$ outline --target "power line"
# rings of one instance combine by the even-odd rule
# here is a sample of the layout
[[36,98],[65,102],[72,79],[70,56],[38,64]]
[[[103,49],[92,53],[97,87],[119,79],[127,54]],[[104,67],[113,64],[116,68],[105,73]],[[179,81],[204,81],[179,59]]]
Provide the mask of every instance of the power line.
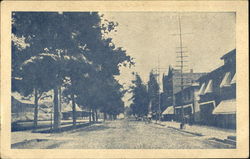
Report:
[[159,67],[160,63],[159,56],[158,54],[158,69],[157,69],[159,74],[158,79],[159,86],[158,99],[158,117],[160,122],[160,115],[161,111],[160,104],[161,104],[160,101],[160,78],[159,80],[160,76],[160,71]]
[[[188,52],[183,50],[184,48],[186,49],[187,47],[184,47],[183,44],[183,40],[182,35],[183,37],[182,28],[180,15],[178,16],[179,32],[178,34],[173,34],[179,36],[179,43],[180,41],[179,45],[181,46],[177,47],[179,51],[176,51],[177,57],[175,57],[179,60],[175,61],[180,64],[175,66],[178,68],[180,68],[180,72],[181,78],[180,76],[181,83],[180,88],[181,86],[181,102],[183,98],[184,81],[183,73],[184,69],[184,68],[189,67],[184,63],[189,62],[186,59],[186,57],[189,57],[183,53],[187,53]],[[184,108],[182,104],[181,109],[181,128],[184,128]]]

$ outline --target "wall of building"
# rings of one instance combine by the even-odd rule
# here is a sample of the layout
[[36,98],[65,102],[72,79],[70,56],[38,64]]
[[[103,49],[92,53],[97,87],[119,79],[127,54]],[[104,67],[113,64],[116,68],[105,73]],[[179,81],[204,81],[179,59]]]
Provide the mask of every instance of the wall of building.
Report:
[[[234,84],[226,86],[221,86],[221,84],[226,74],[229,72],[230,74],[229,80],[231,81],[236,72],[236,54],[235,49],[227,54],[220,59],[224,60],[224,65],[216,69],[204,76],[198,79],[200,86],[204,83],[205,83],[207,88],[207,86],[210,80],[212,80],[212,91],[208,93],[201,94],[199,95],[200,113],[200,121],[203,125],[204,124],[223,127],[226,128],[235,128],[236,120],[236,115],[234,114],[219,114],[213,115],[212,113],[212,109],[214,109],[221,101],[229,99],[235,99],[236,97],[236,84]],[[214,101],[214,105],[210,103],[206,105],[201,104],[210,101]]]

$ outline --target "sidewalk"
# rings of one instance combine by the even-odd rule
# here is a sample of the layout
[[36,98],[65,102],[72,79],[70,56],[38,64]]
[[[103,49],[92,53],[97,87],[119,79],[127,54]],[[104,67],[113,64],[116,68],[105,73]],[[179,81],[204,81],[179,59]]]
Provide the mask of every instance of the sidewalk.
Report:
[[[49,121],[38,121],[38,127],[36,131],[33,131],[33,122],[19,122],[16,126],[15,130],[11,132],[11,144],[14,144],[20,142],[25,142],[30,140],[41,139],[41,140],[50,139],[59,135],[54,134],[50,132],[51,130],[51,122]],[[88,120],[81,120],[79,119],[78,118],[76,127],[73,127],[72,125],[72,121],[70,120],[61,120],[61,133],[65,132],[66,131],[75,129],[80,128],[84,126],[88,126],[90,124]]]
[[199,125],[193,125],[191,126],[187,124],[185,125],[185,129],[180,129],[180,123],[173,121],[174,122],[168,121],[163,121],[159,123],[163,125],[164,125],[170,128],[173,128],[189,132],[196,134],[200,134],[200,136],[204,136],[206,138],[212,138],[225,139],[229,136],[236,136],[236,130],[226,129],[209,126]]

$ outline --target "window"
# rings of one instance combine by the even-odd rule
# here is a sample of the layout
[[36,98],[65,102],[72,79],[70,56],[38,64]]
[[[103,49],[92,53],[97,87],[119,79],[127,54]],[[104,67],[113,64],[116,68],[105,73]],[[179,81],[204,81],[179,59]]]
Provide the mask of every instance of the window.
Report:
[[231,84],[236,84],[236,72],[232,79],[230,83]]
[[210,79],[205,90],[204,94],[213,92],[213,81],[211,80]]
[[205,88],[205,84],[204,82],[201,86],[198,94],[200,95],[204,95]]
[[220,85],[220,87],[225,87],[230,86],[231,78],[231,73],[230,72],[226,72],[222,81]]

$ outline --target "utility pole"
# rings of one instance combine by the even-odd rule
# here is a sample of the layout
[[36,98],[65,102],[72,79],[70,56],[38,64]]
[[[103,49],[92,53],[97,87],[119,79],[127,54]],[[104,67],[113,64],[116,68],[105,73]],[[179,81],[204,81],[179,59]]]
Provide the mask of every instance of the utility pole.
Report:
[[159,54],[158,57],[158,67],[157,68],[158,76],[157,80],[158,79],[159,90],[158,95],[158,119],[160,123],[160,119],[161,109],[160,107],[161,103],[160,99],[161,101],[160,94],[160,66],[159,68],[160,63],[159,58]]
[[[159,86],[158,99],[157,114],[156,123],[158,119],[160,122],[161,112],[161,101],[160,86],[160,75],[161,71],[160,71],[161,69],[165,71],[167,68],[160,68],[160,64],[159,55],[158,56],[157,67],[152,69],[154,73],[157,77],[157,82]],[[151,109],[152,104],[150,100],[150,107],[149,107],[151,111]]]
[[[184,85],[183,80],[183,55],[182,36],[181,27],[181,23],[180,16],[178,16],[179,22],[180,38],[180,60],[181,66],[180,64],[181,70],[181,101],[183,98],[183,83]],[[183,103],[181,109],[182,117],[182,121],[181,125],[182,123],[181,129],[184,128],[184,112]]]
[[[181,78],[180,76],[181,83],[180,88],[181,86],[181,101],[182,101],[183,101],[183,97],[184,81],[183,73],[184,71],[184,67],[188,66],[183,64],[188,61],[185,60],[186,57],[189,57],[183,54],[186,52],[182,50],[186,47],[183,47],[183,42],[182,35],[183,35],[182,31],[181,20],[180,15],[178,16],[179,30],[179,45],[181,45],[177,48],[181,49],[175,53],[177,53],[177,59],[180,59],[176,61],[181,64],[176,66],[180,68],[180,74]],[[181,121],[180,128],[183,129],[184,129],[185,125],[185,121],[184,114],[185,116],[184,110],[183,103],[181,102]]]

